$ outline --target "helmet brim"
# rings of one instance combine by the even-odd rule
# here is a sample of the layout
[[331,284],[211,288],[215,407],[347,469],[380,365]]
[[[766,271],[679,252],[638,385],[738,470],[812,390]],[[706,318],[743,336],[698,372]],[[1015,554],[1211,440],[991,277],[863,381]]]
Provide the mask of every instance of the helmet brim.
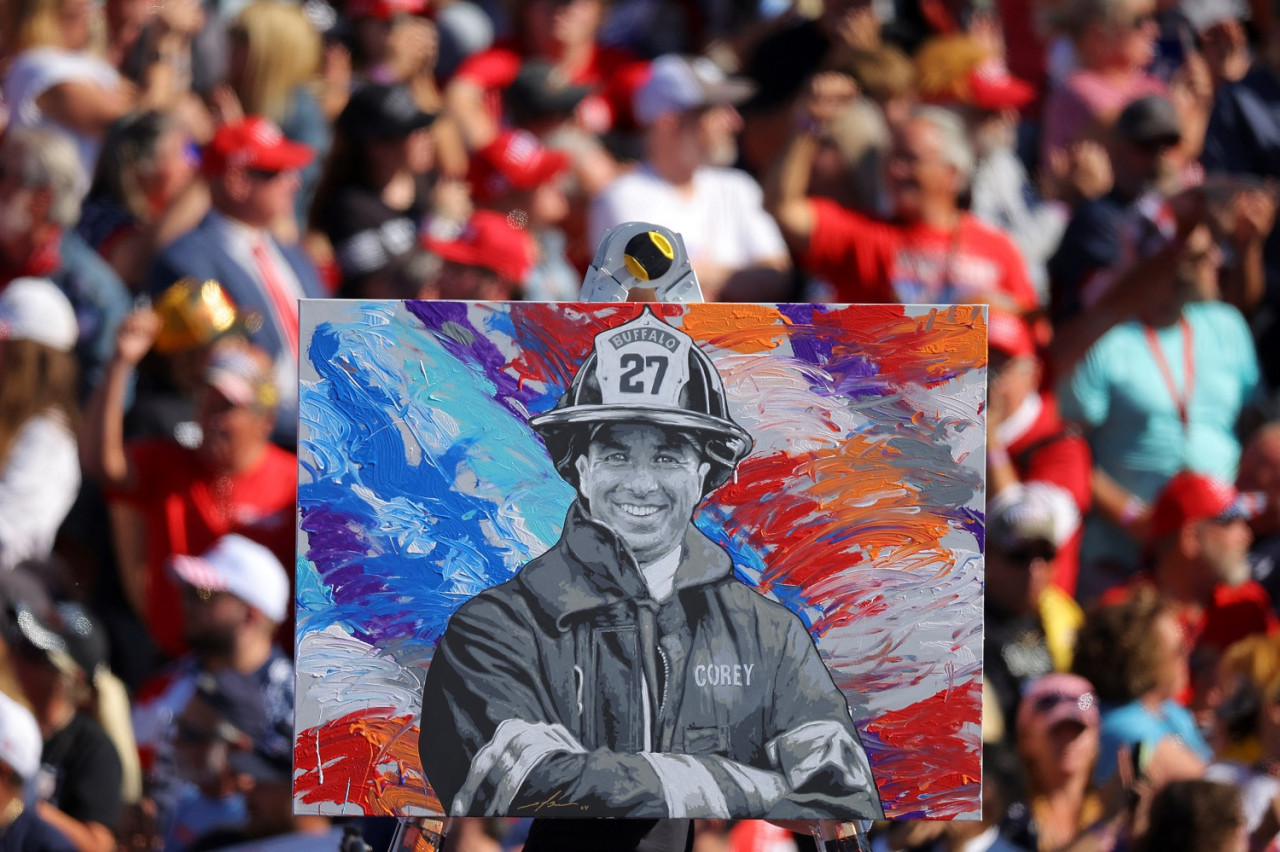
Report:
[[734,422],[698,413],[656,406],[581,405],[562,409],[556,409],[530,419],[529,425],[545,438],[562,434],[565,429],[596,424],[639,423],[703,433],[711,433],[725,442],[732,455],[732,464],[736,466],[751,450],[754,441],[749,434]]

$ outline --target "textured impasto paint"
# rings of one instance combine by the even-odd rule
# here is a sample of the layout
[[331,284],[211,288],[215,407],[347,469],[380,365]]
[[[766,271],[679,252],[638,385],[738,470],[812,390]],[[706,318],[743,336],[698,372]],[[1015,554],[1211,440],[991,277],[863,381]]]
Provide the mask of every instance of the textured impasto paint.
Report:
[[[723,377],[733,417],[756,441],[732,480],[707,499],[695,523],[732,554],[741,580],[801,616],[853,712],[889,817],[974,817],[979,811],[981,683],[981,557],[986,334],[983,310],[975,307],[650,305],[663,320],[692,336]],[[451,614],[474,593],[508,579],[557,540],[574,491],[556,472],[527,419],[551,408],[588,354],[596,333],[636,318],[642,306],[304,301],[299,460],[298,669],[295,806],[298,813],[385,815],[441,812],[417,761],[418,715],[425,674]]]

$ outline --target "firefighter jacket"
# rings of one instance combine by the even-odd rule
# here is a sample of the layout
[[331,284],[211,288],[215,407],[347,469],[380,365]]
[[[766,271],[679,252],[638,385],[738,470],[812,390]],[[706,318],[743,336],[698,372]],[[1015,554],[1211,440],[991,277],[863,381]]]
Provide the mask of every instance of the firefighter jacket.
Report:
[[817,818],[884,815],[869,763],[845,702],[799,617],[733,578],[730,555],[689,524],[671,597],[660,603],[651,598],[640,570],[626,545],[576,503],[570,510],[561,540],[510,581],[477,594],[454,614],[430,664],[424,687],[419,747],[424,773],[450,815],[607,816],[643,818],[728,817]]

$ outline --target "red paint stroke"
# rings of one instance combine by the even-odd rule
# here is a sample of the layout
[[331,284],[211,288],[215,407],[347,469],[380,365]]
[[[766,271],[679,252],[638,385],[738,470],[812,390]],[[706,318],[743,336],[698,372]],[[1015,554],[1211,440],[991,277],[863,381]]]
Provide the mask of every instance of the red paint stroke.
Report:
[[419,730],[411,715],[394,716],[389,708],[366,708],[300,732],[295,743],[294,801],[306,804],[346,802],[359,806],[367,816],[409,816],[409,808],[426,808],[435,813],[442,813],[440,803],[423,776],[417,748]]
[[[872,558],[882,567],[911,563],[925,556],[941,570],[952,568],[953,557],[941,540],[953,528],[949,517],[920,510],[921,496],[902,482],[902,471],[895,463],[897,453],[883,442],[856,435],[834,447],[798,457],[779,453],[749,459],[740,467],[737,478],[717,492],[716,501],[733,523],[733,532],[749,532],[751,539],[767,548],[769,566],[759,583],[766,592],[777,582],[808,588],[831,577],[833,566],[848,567]],[[850,500],[849,494],[862,495],[859,500]]]
[[931,818],[948,818],[963,814],[974,814],[981,777],[981,756],[979,736],[961,736],[966,724],[972,728],[981,719],[982,689],[980,682],[972,682],[962,687],[941,692],[901,710],[884,713],[864,726],[864,738],[875,755],[875,774],[888,817],[927,816]]
[[[946,818],[973,813],[982,769],[977,738],[963,736],[964,725],[975,726],[981,714],[981,683],[971,683],[949,691],[941,692],[903,709],[885,713],[863,726],[863,737],[873,755],[875,776],[888,816]],[[307,804],[346,802],[361,807],[366,815],[399,816],[425,809],[441,814],[440,804],[421,774],[416,746],[419,730],[410,716],[391,716],[386,708],[354,711],[341,719],[301,731],[295,744],[295,800]]]

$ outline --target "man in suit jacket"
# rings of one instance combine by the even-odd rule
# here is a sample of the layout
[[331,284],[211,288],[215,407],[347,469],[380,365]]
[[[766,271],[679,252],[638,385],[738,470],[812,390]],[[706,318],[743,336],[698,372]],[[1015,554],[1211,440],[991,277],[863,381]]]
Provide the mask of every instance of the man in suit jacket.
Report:
[[252,115],[239,122],[220,127],[204,151],[202,167],[210,186],[212,210],[195,228],[170,244],[155,261],[148,279],[148,290],[157,295],[181,277],[218,280],[240,310],[255,313],[263,320],[253,339],[274,358],[276,385],[282,390],[276,429],[277,440],[291,444],[296,426],[296,393],[299,337],[297,299],[323,295],[317,271],[300,247],[279,242],[268,228],[273,222],[292,213],[295,194],[299,185],[298,170],[311,161],[313,154],[309,147],[288,141],[270,120]]

